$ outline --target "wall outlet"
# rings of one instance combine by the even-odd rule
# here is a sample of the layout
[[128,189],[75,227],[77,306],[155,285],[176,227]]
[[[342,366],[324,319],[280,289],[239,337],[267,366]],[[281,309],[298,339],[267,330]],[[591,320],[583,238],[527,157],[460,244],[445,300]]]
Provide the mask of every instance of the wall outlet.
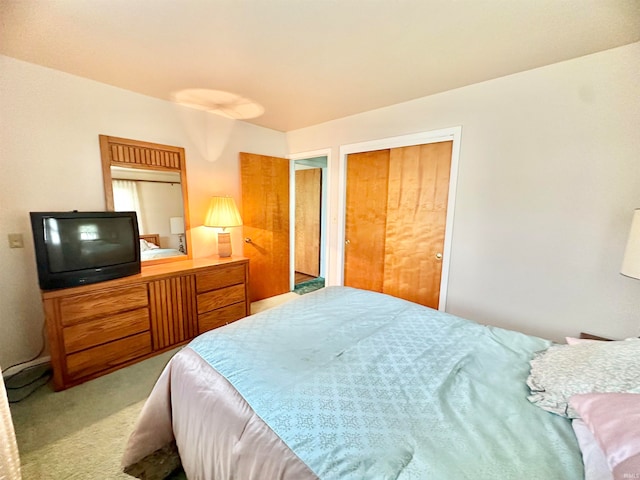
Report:
[[20,233],[13,233],[15,234],[10,234],[8,235],[9,245],[10,248],[24,248],[24,244],[23,235]]

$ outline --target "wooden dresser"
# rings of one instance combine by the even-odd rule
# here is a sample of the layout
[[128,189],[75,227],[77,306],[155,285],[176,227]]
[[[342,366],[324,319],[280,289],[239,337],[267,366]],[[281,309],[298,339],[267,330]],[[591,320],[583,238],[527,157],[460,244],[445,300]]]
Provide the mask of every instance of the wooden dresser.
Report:
[[203,258],[144,267],[139,274],[105,282],[58,290],[42,292],[50,350],[55,390],[61,390],[100,376],[188,342],[198,334],[250,315],[250,305],[248,287],[248,258],[233,257],[228,259]]

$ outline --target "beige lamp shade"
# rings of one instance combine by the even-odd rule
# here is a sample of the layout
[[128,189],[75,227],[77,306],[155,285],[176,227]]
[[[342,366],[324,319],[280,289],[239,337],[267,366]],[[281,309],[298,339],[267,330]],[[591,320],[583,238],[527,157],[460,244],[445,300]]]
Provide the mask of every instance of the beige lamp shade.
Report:
[[242,226],[242,219],[233,198],[229,197],[214,196],[211,200],[207,216],[204,223],[205,226],[222,228],[224,230],[218,233],[218,255],[223,258],[231,256],[232,252],[230,233],[223,231],[228,227]]
[[633,278],[640,279],[640,209],[636,209],[634,213],[623,260],[621,271],[622,274]]
[[229,197],[215,196],[211,198],[209,209],[205,220],[204,225],[210,227],[217,227],[222,228],[233,227],[242,225],[242,219],[233,198]]

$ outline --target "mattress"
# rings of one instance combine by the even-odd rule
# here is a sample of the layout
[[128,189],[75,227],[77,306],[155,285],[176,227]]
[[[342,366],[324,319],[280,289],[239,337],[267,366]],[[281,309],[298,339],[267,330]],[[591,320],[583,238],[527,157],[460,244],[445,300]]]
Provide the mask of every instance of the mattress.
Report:
[[529,363],[535,352],[546,349],[551,342],[515,332],[484,326],[387,295],[344,287],[328,287],[198,337],[172,358],[152,392],[128,444],[123,462],[126,467],[144,464],[144,458],[174,443],[189,479],[415,479],[584,479],[580,450],[569,421],[538,408],[527,400]]

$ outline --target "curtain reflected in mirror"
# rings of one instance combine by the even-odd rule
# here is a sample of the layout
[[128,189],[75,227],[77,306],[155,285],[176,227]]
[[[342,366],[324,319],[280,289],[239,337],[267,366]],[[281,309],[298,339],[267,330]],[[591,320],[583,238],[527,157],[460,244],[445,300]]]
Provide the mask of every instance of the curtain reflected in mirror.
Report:
[[115,211],[135,211],[138,219],[138,230],[144,234],[141,221],[142,215],[139,201],[137,185],[136,181],[113,179],[112,181],[114,200],[114,205]]

